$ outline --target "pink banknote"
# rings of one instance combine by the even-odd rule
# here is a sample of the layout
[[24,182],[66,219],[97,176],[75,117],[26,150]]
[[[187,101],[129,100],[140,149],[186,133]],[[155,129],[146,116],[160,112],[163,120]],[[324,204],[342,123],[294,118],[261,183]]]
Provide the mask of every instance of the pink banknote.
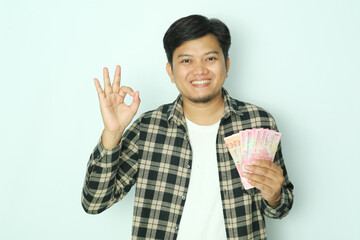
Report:
[[267,160],[273,162],[281,136],[282,134],[273,130],[258,128],[260,129],[248,129],[232,135],[224,139],[228,149],[233,159],[239,174],[241,178],[242,183],[245,189],[249,189],[254,187],[247,181],[247,179],[242,176],[243,171],[248,172],[243,168],[250,163],[255,160]]

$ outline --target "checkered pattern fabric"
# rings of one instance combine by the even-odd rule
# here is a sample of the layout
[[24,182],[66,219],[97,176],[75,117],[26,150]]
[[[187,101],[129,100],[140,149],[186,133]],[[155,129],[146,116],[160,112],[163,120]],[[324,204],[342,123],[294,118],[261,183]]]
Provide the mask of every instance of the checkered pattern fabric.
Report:
[[[100,140],[90,157],[84,184],[82,199],[82,204],[85,211],[92,214],[100,213],[124,197],[136,182],[136,188],[133,218],[133,239],[176,239],[183,208],[186,201],[186,196],[190,178],[192,162],[192,153],[182,106],[182,99],[181,94],[174,103],[161,106],[156,110],[145,113],[131,125],[125,133],[119,146],[111,150],[104,149]],[[238,172],[226,146],[224,138],[245,129],[258,128],[267,128],[277,130],[273,117],[267,112],[259,107],[230,98],[227,92],[223,88],[223,95],[225,102],[225,111],[219,127],[217,139],[217,158],[224,218],[226,227],[227,239],[266,239],[266,233],[264,215],[273,218],[282,218],[288,213],[292,206],[293,200],[293,185],[289,180],[282,156],[280,143],[274,161],[277,165],[283,168],[285,180],[282,187],[281,203],[275,208],[270,207],[262,198],[260,193],[257,189],[244,190]]]

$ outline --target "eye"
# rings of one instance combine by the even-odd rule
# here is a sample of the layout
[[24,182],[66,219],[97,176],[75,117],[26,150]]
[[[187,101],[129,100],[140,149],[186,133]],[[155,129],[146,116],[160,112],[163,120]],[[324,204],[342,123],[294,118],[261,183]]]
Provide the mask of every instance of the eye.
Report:
[[192,61],[189,59],[185,59],[180,62],[182,63],[190,63]]
[[206,59],[208,60],[206,61],[211,61],[209,62],[214,61],[216,60],[216,57],[210,57]]

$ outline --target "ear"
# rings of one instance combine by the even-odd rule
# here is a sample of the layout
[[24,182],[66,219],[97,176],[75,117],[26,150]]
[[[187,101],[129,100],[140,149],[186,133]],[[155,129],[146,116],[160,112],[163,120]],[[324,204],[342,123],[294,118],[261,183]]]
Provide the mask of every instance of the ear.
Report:
[[230,66],[230,62],[231,64],[229,56],[226,60],[227,65],[225,66],[227,66],[226,69],[226,77],[228,77],[228,73]]
[[170,63],[168,62],[166,66],[166,70],[170,78],[172,83],[176,82],[174,80],[172,68]]

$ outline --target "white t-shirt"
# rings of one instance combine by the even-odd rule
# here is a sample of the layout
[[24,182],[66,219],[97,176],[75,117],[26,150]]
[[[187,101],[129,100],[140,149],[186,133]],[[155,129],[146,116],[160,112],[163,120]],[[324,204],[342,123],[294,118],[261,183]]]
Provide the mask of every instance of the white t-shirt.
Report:
[[193,156],[192,161],[192,167],[188,191],[184,208],[179,227],[178,240],[197,240],[201,239],[208,240],[218,240],[227,239],[226,235],[222,204],[220,192],[219,178],[216,151],[216,140],[219,124],[219,122],[213,125],[205,126],[198,125],[186,119]]

